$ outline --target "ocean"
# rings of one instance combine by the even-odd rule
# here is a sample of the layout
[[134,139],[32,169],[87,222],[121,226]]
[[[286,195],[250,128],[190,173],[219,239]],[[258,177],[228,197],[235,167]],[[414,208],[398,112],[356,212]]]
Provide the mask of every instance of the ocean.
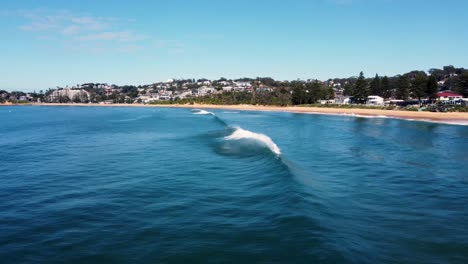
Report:
[[452,125],[378,117],[374,118],[271,112],[123,107],[13,107],[0,107],[0,263],[19,263],[468,263],[468,126]]

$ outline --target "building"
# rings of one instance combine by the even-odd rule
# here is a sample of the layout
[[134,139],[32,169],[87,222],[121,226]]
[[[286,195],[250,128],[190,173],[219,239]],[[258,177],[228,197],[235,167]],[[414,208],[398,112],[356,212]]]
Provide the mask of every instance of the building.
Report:
[[237,87],[249,88],[253,86],[252,85],[250,82],[236,82],[233,84]]
[[225,86],[223,87],[222,88],[223,92],[230,92],[234,89],[233,88],[232,86]]
[[384,105],[384,98],[383,98],[379,96],[371,95],[372,96],[368,96],[366,103],[368,105]]
[[449,101],[462,99],[463,97],[462,95],[454,93],[450,91],[445,91],[437,93],[438,100],[443,101]]
[[203,96],[208,94],[213,93],[217,90],[214,89],[216,88],[210,87],[203,86],[203,87],[198,88],[197,93],[198,96]]
[[52,102],[60,101],[61,97],[62,98],[68,97],[69,100],[75,100],[73,99],[78,98],[81,100],[89,100],[90,96],[89,92],[85,90],[81,89],[60,89],[52,92],[49,96],[49,100]]

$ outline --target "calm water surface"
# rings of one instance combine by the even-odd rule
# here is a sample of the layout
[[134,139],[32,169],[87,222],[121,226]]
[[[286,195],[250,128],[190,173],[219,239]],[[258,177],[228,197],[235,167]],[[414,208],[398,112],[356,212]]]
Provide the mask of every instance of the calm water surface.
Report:
[[0,263],[341,263],[468,263],[468,127],[390,119],[265,112],[242,112],[218,110],[211,113],[185,109],[94,107],[0,107]]

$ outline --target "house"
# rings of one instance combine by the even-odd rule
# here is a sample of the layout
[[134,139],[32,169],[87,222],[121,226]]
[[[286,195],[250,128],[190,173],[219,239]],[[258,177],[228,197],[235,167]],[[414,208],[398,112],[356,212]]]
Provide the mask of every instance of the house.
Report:
[[172,97],[169,95],[159,95],[158,99],[157,97],[158,100],[167,101],[171,99]]
[[235,82],[234,84],[238,87],[240,87],[247,88],[252,86],[253,85],[249,82]]
[[183,99],[188,98],[192,96],[192,93],[189,91],[184,91],[186,92],[182,92],[177,95],[176,98]]
[[232,86],[225,86],[223,87],[222,88],[223,92],[230,92],[234,89],[233,88]]
[[350,101],[349,96],[348,96],[339,95],[335,97],[334,102],[336,104],[350,104]]
[[437,94],[438,100],[443,101],[445,101],[458,100],[463,98],[463,96],[459,94],[454,93],[450,91],[443,91],[438,93]]
[[366,103],[368,105],[384,105],[384,98],[380,97],[381,96],[372,95],[370,96],[368,96]]
[[60,89],[52,92],[49,96],[50,101],[55,102],[53,101],[57,101],[62,97],[67,97],[71,100],[73,100],[76,98],[89,100],[90,96],[89,92],[85,90],[81,89]]
[[256,92],[272,92],[273,90],[273,89],[269,87],[263,86],[264,87],[260,87],[256,89]]
[[238,92],[245,91],[246,88],[242,86],[235,86],[233,89],[233,90]]
[[230,82],[226,81],[221,81],[217,83],[222,86],[226,86],[230,85]]
[[211,87],[209,87],[203,86],[198,89],[197,94],[198,96],[202,96],[207,94],[212,93],[216,91],[215,88]]
[[333,100],[320,100],[318,101],[320,105],[321,104],[334,104],[335,102],[335,100],[331,99]]

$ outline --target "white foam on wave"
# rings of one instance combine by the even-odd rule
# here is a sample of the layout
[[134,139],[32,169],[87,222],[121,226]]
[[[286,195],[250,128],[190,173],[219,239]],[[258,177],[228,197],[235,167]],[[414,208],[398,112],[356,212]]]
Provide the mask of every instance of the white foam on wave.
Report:
[[199,109],[192,109],[193,114],[198,115],[214,115],[214,113],[206,111],[207,110]]
[[243,140],[241,139],[253,140],[261,144],[269,149],[274,153],[279,156],[281,155],[281,152],[279,148],[273,141],[271,138],[263,134],[251,132],[252,131],[245,130],[241,128],[235,128],[235,131],[230,135],[225,137],[225,140]]
[[410,121],[423,122],[441,124],[453,125],[464,126],[468,126],[468,120],[434,120],[430,119],[412,118],[400,117],[396,116],[376,115],[363,115],[351,113],[334,113],[314,112],[294,112],[292,113],[309,114],[320,115],[339,116],[343,116],[356,117],[372,119],[394,119],[406,121]]
[[351,113],[353,114],[349,114],[350,116],[363,118],[367,118],[371,119],[378,118],[382,119],[383,118],[389,118],[388,116],[384,115],[367,115],[357,114]]

